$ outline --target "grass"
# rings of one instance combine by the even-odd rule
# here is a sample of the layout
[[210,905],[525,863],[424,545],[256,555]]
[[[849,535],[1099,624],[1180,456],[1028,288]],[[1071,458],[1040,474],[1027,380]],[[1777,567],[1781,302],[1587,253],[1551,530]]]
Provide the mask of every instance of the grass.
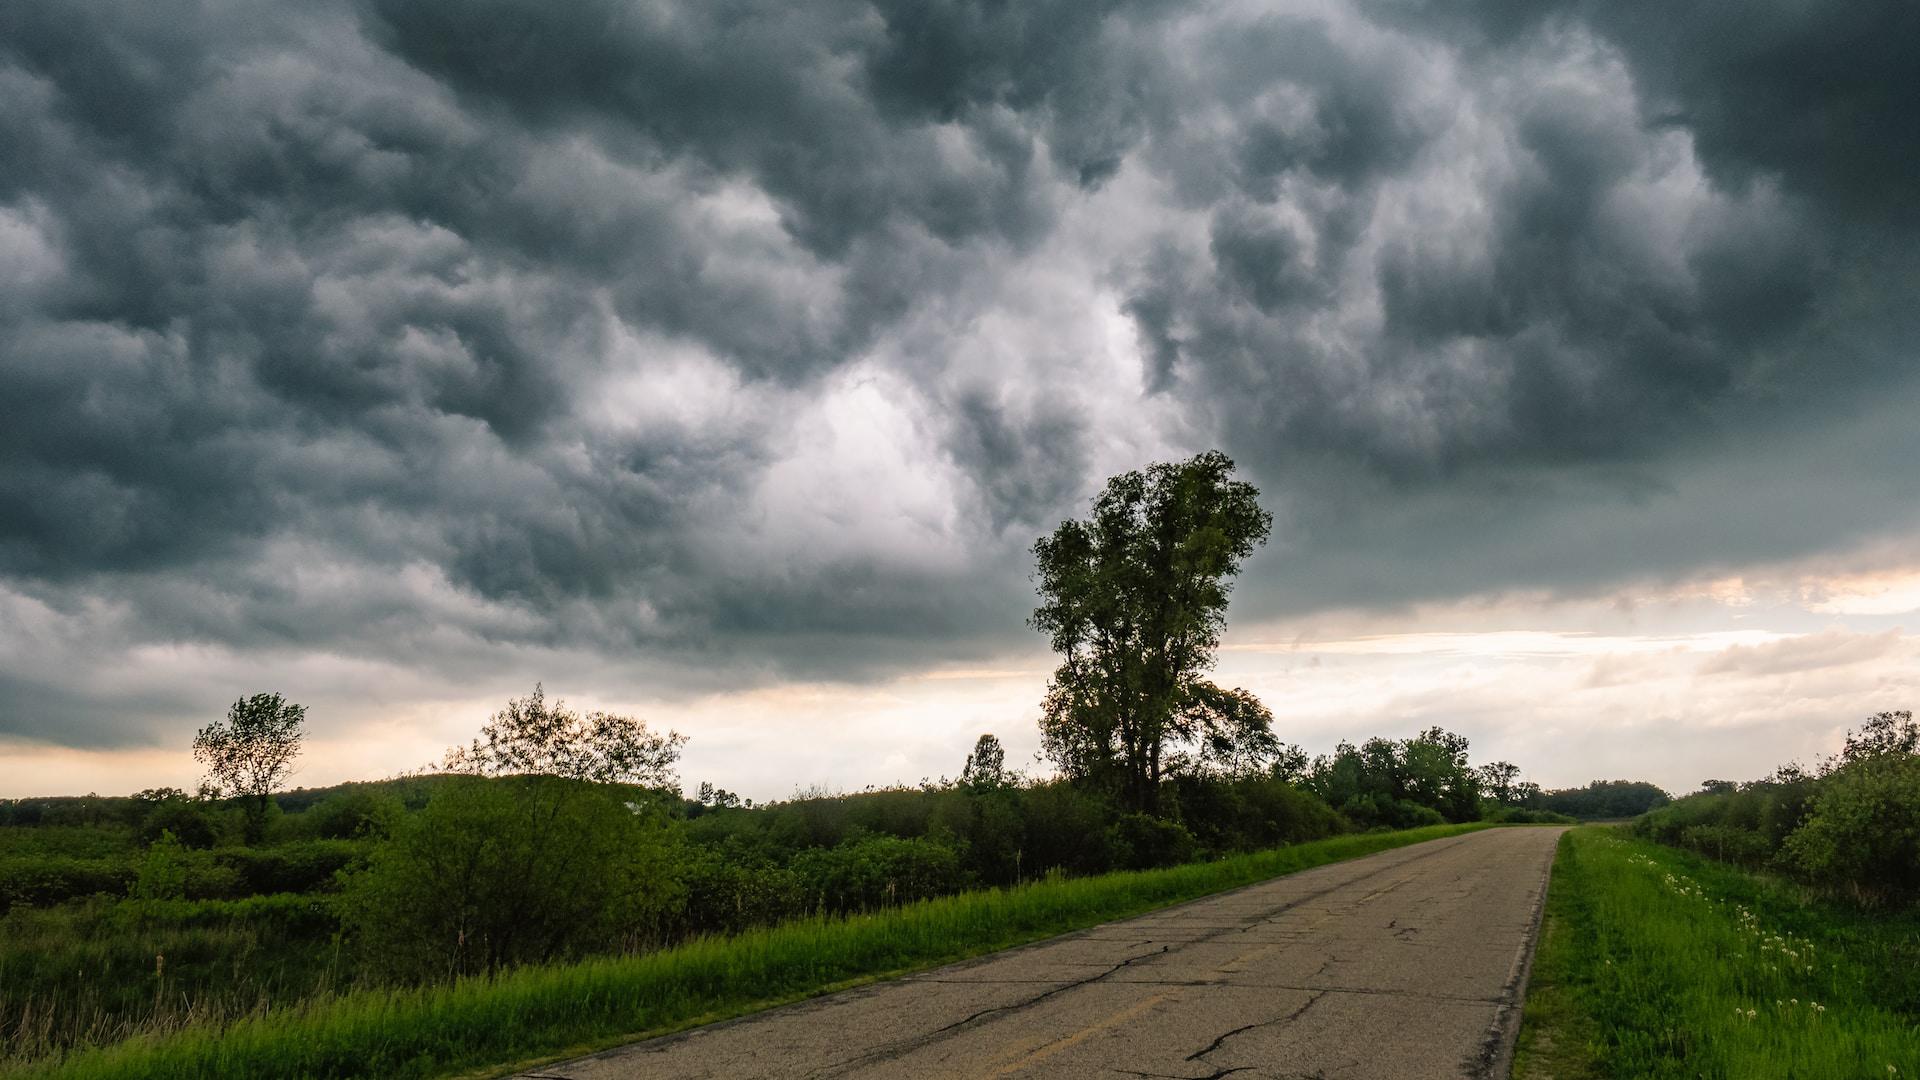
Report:
[[1513,1075],[1524,1080],[1579,1080],[1586,1077],[1717,1078],[1784,1077],[1809,1080],[1920,1075],[1920,919],[1912,915],[1876,915],[1805,899],[1799,891],[1650,842],[1628,840],[1608,828],[1585,827],[1567,832],[1557,854]]
[[499,976],[425,988],[350,992],[227,1024],[132,1040],[19,1070],[17,1075],[85,1078],[290,1077],[428,1077],[550,1060],[720,1019],[845,986],[978,955],[1324,864],[1488,827],[1474,824],[1346,836],[1169,869],[1042,881],[1014,888],[971,892],[850,918],[812,918],[723,938],[704,938],[652,954],[519,969]]
[[16,907],[0,919],[0,1067],[69,1052],[77,1046],[109,1043],[139,1035],[234,1018],[344,985],[352,974],[336,943],[337,925],[325,895],[274,895],[234,901],[139,901],[101,897],[47,908]]

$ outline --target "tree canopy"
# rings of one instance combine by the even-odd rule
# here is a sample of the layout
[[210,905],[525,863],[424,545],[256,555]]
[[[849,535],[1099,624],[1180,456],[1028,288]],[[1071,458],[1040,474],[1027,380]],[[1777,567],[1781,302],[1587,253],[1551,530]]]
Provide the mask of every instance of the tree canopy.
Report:
[[676,766],[685,737],[675,732],[656,733],[638,719],[596,711],[583,715],[567,708],[562,701],[547,702],[543,686],[538,684],[530,696],[509,701],[483,725],[480,736],[466,746],[449,749],[444,765],[448,771],[492,776],[511,775],[549,776],[599,783],[622,783],[656,787],[677,787]]
[[1087,520],[1068,520],[1034,545],[1037,587],[1043,600],[1030,621],[1063,657],[1043,700],[1043,750],[1066,776],[1112,784],[1135,809],[1152,809],[1162,778],[1174,772],[1211,766],[1238,772],[1277,752],[1268,711],[1244,691],[1219,689],[1202,677],[1212,666],[1224,625],[1231,583],[1246,558],[1269,537],[1272,521],[1251,484],[1232,479],[1233,461],[1215,450],[1184,462],[1162,463],[1110,478]]

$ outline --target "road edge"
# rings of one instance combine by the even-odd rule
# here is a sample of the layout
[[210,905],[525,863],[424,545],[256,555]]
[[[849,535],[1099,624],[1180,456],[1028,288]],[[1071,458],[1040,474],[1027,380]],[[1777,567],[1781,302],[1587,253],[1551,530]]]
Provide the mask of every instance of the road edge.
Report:
[[1561,826],[1541,876],[1529,916],[1530,927],[1516,956],[1493,1021],[1488,1030],[1472,1072],[1476,1080],[1510,1080],[1524,1008],[1525,997],[1543,925],[1546,900],[1560,846],[1571,826]]

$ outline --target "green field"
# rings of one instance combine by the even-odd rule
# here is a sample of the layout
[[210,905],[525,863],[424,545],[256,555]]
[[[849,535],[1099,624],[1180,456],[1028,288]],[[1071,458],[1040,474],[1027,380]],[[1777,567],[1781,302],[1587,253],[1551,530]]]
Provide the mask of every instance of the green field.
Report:
[[1585,1077],[1726,1078],[1790,1077],[1813,1080],[1920,1075],[1920,916],[1877,914],[1809,899],[1801,890],[1603,827],[1573,829],[1562,839],[1549,892],[1544,930],[1531,979],[1514,1076],[1528,1080],[1578,1080]]
[[971,892],[866,915],[807,919],[724,938],[705,938],[648,955],[524,968],[501,975],[415,990],[362,991],[333,996],[223,1026],[196,1027],[73,1055],[58,1064],[31,1065],[12,1075],[88,1078],[289,1077],[426,1077],[560,1057],[702,1023],[829,990],[1012,946],[1319,865],[1488,827],[1468,824],[1346,836],[1196,864]]

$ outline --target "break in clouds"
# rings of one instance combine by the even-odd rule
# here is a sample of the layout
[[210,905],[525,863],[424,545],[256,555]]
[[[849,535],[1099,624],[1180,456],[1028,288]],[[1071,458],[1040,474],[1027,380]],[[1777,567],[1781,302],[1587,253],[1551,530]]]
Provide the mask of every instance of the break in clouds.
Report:
[[1218,445],[1233,455],[1279,517],[1275,543],[1248,567],[1236,619],[1520,589],[1576,590],[1866,544],[1914,526],[1920,385],[1912,368],[1920,128],[1909,94],[1920,16],[1902,5],[1770,3],[1685,10],[1649,3],[678,2],[10,2],[0,28],[0,736],[91,747],[146,742],[208,710],[204,685],[116,681],[128,658],[333,657],[342,672],[389,662],[469,679],[523,656],[576,656],[581,670],[670,693],[793,678],[863,678],[1030,643],[1027,545],[1116,471]]

